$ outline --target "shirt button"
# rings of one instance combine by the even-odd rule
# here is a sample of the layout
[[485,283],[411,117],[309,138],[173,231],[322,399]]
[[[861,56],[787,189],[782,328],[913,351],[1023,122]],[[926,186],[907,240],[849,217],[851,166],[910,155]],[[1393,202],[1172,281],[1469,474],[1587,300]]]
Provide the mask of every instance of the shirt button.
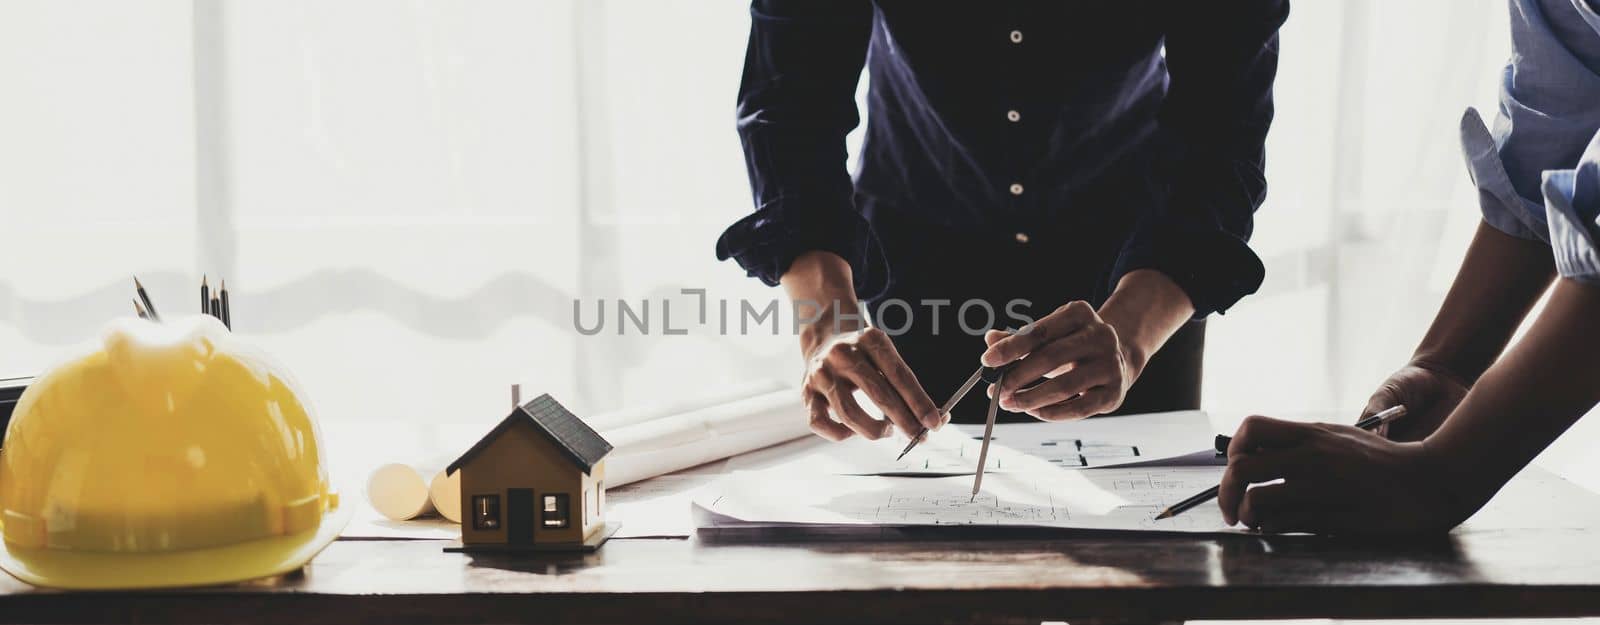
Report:
[[1014,236],[1017,243],[1022,244],[1026,244],[1029,242],[1030,238],[1028,234],[1024,232],[1017,232]]
[[1019,122],[1021,117],[1019,112],[1015,110],[1009,110],[1006,114],[1007,119],[1012,122]]
[[1010,193],[1015,196],[1020,196],[1024,191],[1024,187],[1020,184],[1014,183],[1009,186]]
[[1023,33],[1019,30],[1014,30],[1010,32],[1009,37],[1010,41],[1015,44],[1020,44],[1023,39]]

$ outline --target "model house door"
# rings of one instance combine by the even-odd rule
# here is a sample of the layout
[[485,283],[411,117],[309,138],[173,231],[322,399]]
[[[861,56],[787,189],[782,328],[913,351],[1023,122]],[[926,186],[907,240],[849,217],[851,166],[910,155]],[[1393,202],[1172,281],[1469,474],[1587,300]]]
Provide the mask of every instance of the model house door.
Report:
[[534,543],[534,495],[532,489],[518,489],[514,488],[507,491],[507,543],[515,545]]

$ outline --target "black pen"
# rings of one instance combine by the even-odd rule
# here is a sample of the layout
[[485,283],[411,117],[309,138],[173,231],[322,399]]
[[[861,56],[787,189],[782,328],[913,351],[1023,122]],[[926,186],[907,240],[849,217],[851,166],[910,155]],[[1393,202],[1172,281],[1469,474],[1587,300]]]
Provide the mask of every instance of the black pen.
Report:
[[[1169,507],[1157,516],[1154,520],[1161,520],[1173,517],[1217,497],[1220,490],[1220,484],[1187,498]],[[1365,430],[1371,430],[1406,415],[1406,409],[1402,404],[1377,412],[1357,422],[1356,427]],[[1214,441],[1214,445],[1220,453],[1226,453],[1227,447],[1231,442],[1231,438],[1220,434]]]

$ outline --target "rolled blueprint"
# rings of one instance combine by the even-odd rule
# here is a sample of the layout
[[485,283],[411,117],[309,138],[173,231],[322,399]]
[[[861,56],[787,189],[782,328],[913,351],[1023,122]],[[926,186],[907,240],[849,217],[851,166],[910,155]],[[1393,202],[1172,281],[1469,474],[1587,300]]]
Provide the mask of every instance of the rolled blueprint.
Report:
[[447,475],[442,470],[435,473],[429,484],[429,498],[435,510],[444,518],[457,523],[461,523],[460,494],[460,471]]
[[606,460],[606,487],[614,487],[726,458],[809,435],[807,415],[796,389],[786,388],[755,396],[602,432],[615,449]]
[[694,397],[644,406],[637,406],[591,416],[583,419],[589,426],[599,432],[608,432],[637,424],[717,406],[773,392],[786,387],[775,379],[765,379],[739,384]]
[[429,495],[429,486],[423,477],[424,473],[407,464],[393,463],[378,467],[369,477],[366,490],[369,503],[380,513],[391,520],[402,521],[418,517],[433,510]]

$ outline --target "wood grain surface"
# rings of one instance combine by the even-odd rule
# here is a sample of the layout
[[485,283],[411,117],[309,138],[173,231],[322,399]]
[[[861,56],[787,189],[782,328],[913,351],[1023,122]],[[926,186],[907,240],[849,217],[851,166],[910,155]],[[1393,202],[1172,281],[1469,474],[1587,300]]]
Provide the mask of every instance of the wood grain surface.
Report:
[[174,622],[179,623],[437,623],[507,622],[618,623],[1015,623],[1070,619],[1104,622],[1141,622],[1207,618],[1600,616],[1600,503],[1595,496],[1539,469],[1529,469],[1467,525],[1443,537],[1382,541],[1302,536],[1172,536],[1044,531],[931,531],[888,539],[788,540],[784,535],[701,537],[689,540],[614,540],[598,553],[498,555],[445,553],[438,541],[339,541],[299,574],[239,586],[162,592],[77,594],[36,589],[0,576],[0,623]]

